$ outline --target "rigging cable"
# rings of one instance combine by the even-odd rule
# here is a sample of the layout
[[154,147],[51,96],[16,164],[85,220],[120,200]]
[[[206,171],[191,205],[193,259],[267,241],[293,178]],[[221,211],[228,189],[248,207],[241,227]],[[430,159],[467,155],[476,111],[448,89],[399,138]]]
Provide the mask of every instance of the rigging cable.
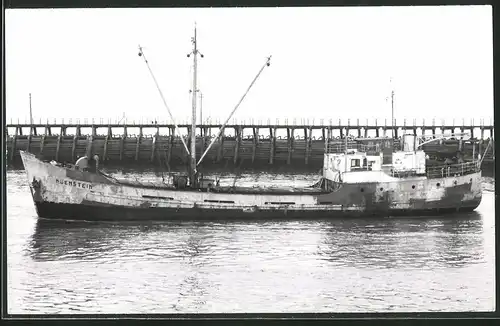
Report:
[[220,129],[217,135],[218,136],[214,138],[205,151],[196,165],[199,165],[212,146],[215,142],[220,136],[225,127],[246,96],[264,69],[265,67],[270,65],[271,56],[268,56],[266,62],[262,67],[242,97],[229,116],[223,125]]
[[167,104],[162,92],[156,79],[151,69],[143,51],[143,49],[139,44],[139,56],[142,56],[152,77],[155,84],[163,102],[169,114],[176,129],[179,133],[182,142],[188,154],[190,153],[186,144],[184,140],[180,134],[179,128]]

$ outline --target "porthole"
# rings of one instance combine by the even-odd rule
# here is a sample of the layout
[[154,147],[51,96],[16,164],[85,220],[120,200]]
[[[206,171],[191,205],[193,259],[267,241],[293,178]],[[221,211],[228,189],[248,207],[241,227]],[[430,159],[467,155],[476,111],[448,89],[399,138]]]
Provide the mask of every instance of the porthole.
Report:
[[457,181],[455,179],[454,184],[455,185],[457,185]]
[[361,188],[360,191],[363,192],[364,192],[364,188]]
[[380,191],[383,191],[383,188],[380,188]]
[[415,185],[412,185],[412,189],[415,189]]
[[440,187],[440,183],[437,183],[436,186],[439,187]]

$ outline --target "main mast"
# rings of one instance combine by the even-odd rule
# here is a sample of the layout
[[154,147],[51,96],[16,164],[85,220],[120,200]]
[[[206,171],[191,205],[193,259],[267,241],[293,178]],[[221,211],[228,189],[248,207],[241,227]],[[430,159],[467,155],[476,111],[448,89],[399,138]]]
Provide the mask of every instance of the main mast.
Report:
[[392,77],[390,78],[391,90],[391,117],[392,135],[393,140],[395,136],[395,129],[394,112],[394,89],[392,83]]
[[192,53],[193,55],[193,76],[192,99],[192,113],[191,136],[191,144],[190,148],[191,156],[189,174],[191,187],[197,187],[196,176],[196,116],[197,110],[196,106],[197,102],[197,97],[196,93],[198,92],[197,85],[197,55],[200,54],[202,58],[204,56],[198,51],[197,44],[197,38],[196,25],[195,23],[194,36],[192,39],[193,47],[193,51],[187,55],[189,58]]

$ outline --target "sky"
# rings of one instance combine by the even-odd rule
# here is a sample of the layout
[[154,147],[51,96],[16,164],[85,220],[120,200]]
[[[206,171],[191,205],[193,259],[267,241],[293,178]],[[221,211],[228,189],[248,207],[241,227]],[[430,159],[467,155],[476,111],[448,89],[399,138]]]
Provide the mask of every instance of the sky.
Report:
[[6,56],[6,121],[26,121],[29,117],[29,93],[32,93],[33,120],[90,119],[115,121],[125,116],[128,121],[169,121],[168,114],[144,61],[137,53],[141,45],[168,104],[178,123],[188,121],[191,115],[192,59],[186,56],[192,49],[191,39],[196,21],[199,51],[205,55],[198,60],[198,87],[203,95],[203,119],[226,120],[268,57],[272,54],[271,65],[265,68],[234,116],[237,121],[259,122],[309,119],[317,124],[323,118],[325,123],[359,119],[363,121],[377,119],[391,121],[391,89],[395,92],[394,102],[395,118],[399,121],[417,119],[444,119],[470,122],[472,118],[490,120],[493,116],[493,57],[492,10],[490,6],[443,6],[439,7],[232,8],[98,9],[5,10]]

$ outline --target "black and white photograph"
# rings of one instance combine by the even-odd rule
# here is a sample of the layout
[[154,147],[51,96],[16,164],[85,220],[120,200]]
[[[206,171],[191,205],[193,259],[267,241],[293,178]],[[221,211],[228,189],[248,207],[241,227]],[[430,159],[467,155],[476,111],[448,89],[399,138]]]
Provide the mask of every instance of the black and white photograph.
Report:
[[194,314],[495,312],[495,171],[492,6],[284,7],[5,9],[5,117],[7,314],[15,315]]

